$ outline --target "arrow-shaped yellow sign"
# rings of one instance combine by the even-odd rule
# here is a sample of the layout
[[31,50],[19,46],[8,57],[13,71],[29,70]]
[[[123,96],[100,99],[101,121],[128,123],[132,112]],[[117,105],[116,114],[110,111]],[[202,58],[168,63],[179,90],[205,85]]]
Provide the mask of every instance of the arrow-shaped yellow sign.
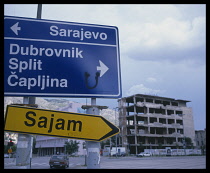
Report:
[[93,141],[101,141],[119,133],[119,128],[114,125],[103,117],[98,115],[83,114],[77,113],[66,112],[42,109],[38,109],[30,107],[12,106],[7,106],[5,121],[5,126],[4,130],[9,131],[22,133],[37,134],[41,135],[61,137],[79,139]]

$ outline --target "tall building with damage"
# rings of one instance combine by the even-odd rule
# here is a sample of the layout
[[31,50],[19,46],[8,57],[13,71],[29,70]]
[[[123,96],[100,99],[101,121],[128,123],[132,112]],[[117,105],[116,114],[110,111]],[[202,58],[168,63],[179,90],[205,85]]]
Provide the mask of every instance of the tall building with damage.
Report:
[[136,154],[140,152],[144,149],[159,149],[168,147],[172,148],[181,148],[186,147],[185,138],[191,138],[192,144],[195,147],[195,134],[193,116],[192,108],[187,106],[187,102],[191,101],[157,96],[148,95],[140,94],[136,94],[131,96],[118,99],[119,117],[120,139],[121,146],[125,147],[127,149],[127,153]]

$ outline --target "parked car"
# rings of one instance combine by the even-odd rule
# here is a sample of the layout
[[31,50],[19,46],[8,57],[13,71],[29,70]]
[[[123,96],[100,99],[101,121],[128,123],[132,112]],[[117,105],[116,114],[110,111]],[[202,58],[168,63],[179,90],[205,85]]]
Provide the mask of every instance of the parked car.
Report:
[[64,155],[54,155],[50,158],[49,162],[50,168],[57,167],[61,167],[65,169],[67,167],[69,167],[69,160],[68,156]]
[[[125,152],[120,152],[122,153],[117,153],[117,157],[125,157],[126,156]],[[116,153],[112,155],[112,156],[116,156]]]
[[9,155],[8,154],[4,154],[4,158],[9,158]]
[[147,156],[151,156],[151,153],[143,152],[140,153],[135,156],[140,157]]

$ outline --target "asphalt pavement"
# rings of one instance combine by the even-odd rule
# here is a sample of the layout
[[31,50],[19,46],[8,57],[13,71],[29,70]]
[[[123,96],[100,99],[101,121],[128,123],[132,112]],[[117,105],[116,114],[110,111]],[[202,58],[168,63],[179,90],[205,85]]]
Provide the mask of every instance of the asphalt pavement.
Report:
[[[183,156],[153,157],[140,157],[130,156],[115,158],[117,157],[104,157],[102,156],[100,160],[100,169],[206,169],[206,156]],[[33,159],[32,157],[31,169],[50,169],[49,165],[49,161],[50,157],[34,157]],[[66,169],[87,169],[87,166],[85,166],[85,157],[70,157],[69,160],[69,168]],[[15,158],[5,158],[4,161],[4,169],[23,169],[23,167],[19,167],[15,165]]]
[[101,169],[206,169],[206,157],[204,156],[177,156],[153,157],[132,157],[112,158],[106,159],[101,159]]
[[[49,163],[50,157],[34,157],[33,159],[32,157],[31,168],[32,169],[50,169]],[[83,157],[69,157],[69,168],[65,168],[68,169],[86,169],[85,164],[85,158]],[[16,166],[16,162],[15,158],[4,158],[4,169],[26,169],[22,166]]]

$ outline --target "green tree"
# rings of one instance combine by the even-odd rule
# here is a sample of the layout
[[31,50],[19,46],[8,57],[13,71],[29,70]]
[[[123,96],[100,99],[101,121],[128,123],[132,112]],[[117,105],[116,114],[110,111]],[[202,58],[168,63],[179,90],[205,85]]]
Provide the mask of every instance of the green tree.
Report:
[[162,149],[163,147],[162,148],[162,143],[158,143],[158,149]]
[[[4,145],[4,153],[8,153],[8,149],[10,149],[11,147],[12,151],[12,152],[16,152],[17,147],[13,142],[13,146]],[[9,141],[15,141],[13,139],[8,137],[7,139],[9,139]],[[7,143],[8,143],[8,142],[7,141]]]
[[68,153],[70,155],[76,152],[78,152],[79,146],[77,145],[81,143],[79,142],[78,142],[75,140],[70,140],[69,142],[65,142],[66,148],[66,153]]
[[187,149],[193,148],[193,144],[191,138],[187,137],[185,139],[186,144],[186,148],[189,148]]
[[12,152],[16,152],[17,146],[16,145],[10,146],[12,147],[5,145],[4,146],[4,153],[8,153],[8,149],[10,149],[11,147],[12,151]]
[[102,141],[101,143],[101,147],[103,150],[105,145],[110,145],[110,139],[108,140],[104,141],[106,142]]
[[204,145],[200,146],[200,148],[203,156],[205,153],[206,145]]
[[143,142],[139,142],[138,153],[143,152],[144,152],[144,147],[142,143]]
[[9,146],[5,145],[4,146],[4,153],[8,153]]

